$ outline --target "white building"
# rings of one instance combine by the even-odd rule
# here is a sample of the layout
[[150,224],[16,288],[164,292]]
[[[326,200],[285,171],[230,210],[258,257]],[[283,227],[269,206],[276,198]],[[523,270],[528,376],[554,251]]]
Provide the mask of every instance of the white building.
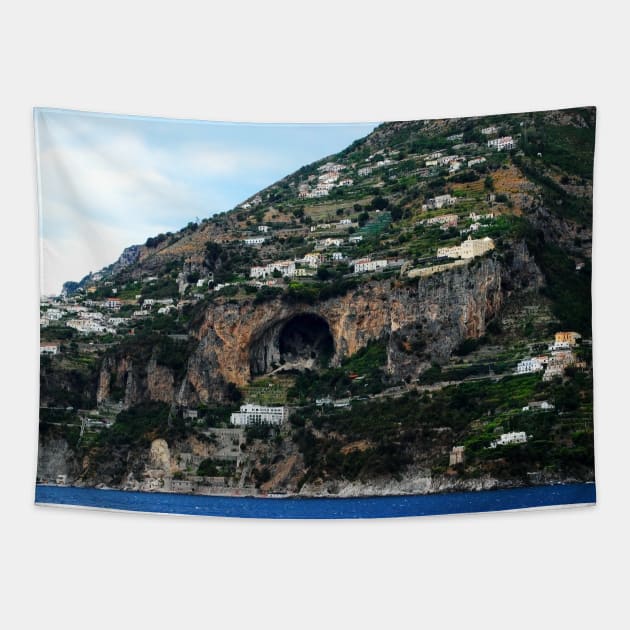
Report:
[[263,233],[267,233],[269,229],[270,228],[266,225],[259,225],[257,228],[258,231]]
[[363,240],[363,236],[361,235],[353,235],[348,238],[348,242],[351,244],[356,244],[362,241]]
[[502,434],[498,440],[494,441],[490,444],[490,448],[496,448],[496,446],[500,446],[512,444],[527,443],[527,437],[526,433],[521,431],[522,432],[513,432]]
[[373,169],[372,167],[361,167],[363,168],[359,168],[357,172],[358,176],[366,176],[372,173]]
[[252,238],[247,238],[242,241],[247,245],[261,245],[266,241],[266,237],[250,237]]
[[301,263],[307,265],[312,268],[317,268],[322,260],[322,254],[313,252],[312,253],[308,253],[303,256],[303,258],[296,261]]
[[499,131],[498,130],[496,126],[489,126],[481,129],[481,133],[484,135],[491,135],[495,134]]
[[477,157],[472,159],[467,162],[467,166],[470,167],[475,166],[473,165],[480,164],[486,162],[486,158],[484,157]]
[[530,402],[521,409],[525,412],[532,411],[550,411],[554,409],[554,405],[545,400],[546,401],[534,401]]
[[296,268],[294,272],[293,277],[311,277],[315,275],[315,270],[311,268],[307,267],[299,267],[301,268]]
[[46,318],[51,321],[57,321],[61,319],[64,313],[60,310],[55,308],[49,308],[45,313]]
[[440,195],[430,199],[426,202],[427,209],[439,209],[446,206],[450,206],[455,205],[457,199],[448,194]]
[[327,238],[319,241],[316,247],[320,249],[325,249],[331,247],[337,247],[341,246],[343,242],[343,238]]
[[337,223],[341,226],[342,225],[350,225],[352,224],[352,220],[347,218],[346,219],[342,219]]
[[487,146],[490,148],[494,148],[498,151],[506,150],[510,150],[514,148],[515,143],[512,136],[503,136],[503,137],[492,139],[487,142]]
[[338,262],[341,261],[343,261],[345,257],[344,256],[341,252],[333,252],[331,255],[331,259]]
[[280,425],[288,418],[288,412],[286,407],[272,407],[249,404],[245,404],[240,406],[240,411],[231,414],[230,423],[236,426],[247,426],[253,424],[267,424]]
[[544,362],[546,358],[538,357],[533,357],[521,360],[517,365],[516,370],[516,374],[523,374],[532,373],[544,370]]
[[50,343],[44,342],[40,344],[40,355],[46,354],[55,355],[59,352],[59,346],[54,343]]
[[383,259],[376,260],[372,260],[369,258],[364,258],[353,261],[353,265],[354,273],[374,272],[380,269],[385,269],[388,265],[387,260]]
[[437,253],[437,257],[443,257],[469,259],[482,255],[488,251],[494,249],[494,241],[489,237],[485,237],[481,239],[473,239],[469,236],[467,240],[464,241],[458,246],[438,248]]
[[294,277],[296,270],[295,261],[285,260],[287,261],[278,261],[270,263],[264,266],[255,266],[250,269],[250,278],[264,278],[268,276],[273,275],[274,271],[278,271],[283,276]]
[[120,308],[122,304],[121,300],[118,298],[109,298],[104,301],[104,304],[105,308],[116,310],[120,309]]

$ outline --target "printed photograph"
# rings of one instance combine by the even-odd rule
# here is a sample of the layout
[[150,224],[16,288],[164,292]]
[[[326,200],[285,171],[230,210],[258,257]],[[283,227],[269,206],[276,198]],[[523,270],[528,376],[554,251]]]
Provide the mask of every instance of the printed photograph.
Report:
[[36,109],[34,115],[41,245],[40,400],[36,503],[148,512],[271,518],[353,518],[478,512],[595,503],[591,305],[591,256],[595,107],[459,118],[348,124],[263,124],[207,122]]

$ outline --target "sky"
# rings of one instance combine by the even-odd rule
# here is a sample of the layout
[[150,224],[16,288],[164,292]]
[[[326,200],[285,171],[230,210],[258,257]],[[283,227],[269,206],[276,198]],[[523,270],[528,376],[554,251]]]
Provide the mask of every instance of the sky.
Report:
[[234,207],[256,192],[306,164],[339,151],[370,132],[377,124],[273,124],[221,123],[85,113],[64,110],[34,109],[41,240],[41,294],[58,294],[65,280],[79,280],[91,271],[97,271],[115,261],[126,246],[145,243],[147,237],[181,228],[188,223]]

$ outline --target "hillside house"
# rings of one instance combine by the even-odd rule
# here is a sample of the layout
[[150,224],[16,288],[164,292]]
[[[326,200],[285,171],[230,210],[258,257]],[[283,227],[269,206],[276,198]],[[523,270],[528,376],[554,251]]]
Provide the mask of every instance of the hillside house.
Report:
[[346,168],[344,167],[346,166],[332,162],[328,162],[318,168],[318,171],[322,172],[331,173],[338,173]]
[[515,142],[511,136],[504,136],[503,137],[492,139],[487,142],[487,147],[496,149],[497,151],[510,150],[515,147]]
[[258,231],[262,233],[267,233],[269,230],[269,226],[265,225],[259,225],[257,228]]
[[118,310],[121,308],[122,303],[120,299],[118,298],[109,298],[104,301],[104,307],[109,309]]
[[554,405],[545,400],[543,401],[534,401],[530,402],[525,406],[522,409],[523,412],[536,411],[550,411],[554,409]]
[[283,406],[279,407],[265,406],[250,404],[246,404],[240,406],[240,411],[232,413],[230,419],[231,424],[237,426],[247,426],[253,424],[265,424],[280,425],[288,418],[288,412],[287,408]]
[[428,199],[426,204],[426,208],[431,210],[436,209],[440,209],[444,207],[452,206],[456,204],[456,199],[449,194],[444,194]]
[[187,419],[196,420],[198,419],[198,411],[194,409],[189,409],[187,408],[183,410],[183,419]]
[[372,167],[363,167],[358,169],[357,173],[359,177],[370,175],[373,171]]
[[534,373],[543,370],[545,365],[547,362],[547,357],[533,357],[531,358],[527,358],[522,360],[517,364],[515,374],[521,374]]
[[353,235],[348,238],[348,242],[351,244],[357,244],[363,240],[363,236],[361,235]]
[[256,246],[261,245],[266,241],[266,237],[251,237],[243,240],[244,244],[252,246]]
[[40,355],[48,354],[49,355],[55,355],[59,352],[59,348],[58,344],[49,342],[41,342],[40,345]]
[[318,186],[309,192],[304,196],[307,198],[318,198],[328,196],[330,188],[323,186]]
[[318,242],[316,246],[317,249],[326,249],[330,247],[340,247],[343,243],[343,239],[339,238],[327,238]]
[[525,432],[521,431],[522,432],[511,432],[502,434],[498,440],[494,441],[490,444],[490,448],[496,448],[496,446],[500,446],[514,444],[521,444],[527,442],[527,436]]
[[313,276],[317,273],[314,269],[306,267],[297,267],[294,272],[292,277],[311,277]]
[[333,252],[331,255],[331,260],[335,261],[336,262],[340,262],[344,260],[345,256],[340,252]]
[[435,225],[444,225],[456,227],[458,220],[458,216],[454,214],[447,214],[429,218],[422,221],[421,220],[421,224],[428,226]]
[[475,166],[473,165],[480,164],[486,162],[486,158],[484,157],[477,157],[472,159],[467,162],[467,166],[470,167]]
[[276,261],[263,266],[255,266],[250,269],[250,278],[264,278],[273,274],[275,270],[283,276],[294,277],[296,270],[296,266],[294,261],[288,260],[283,261]]
[[424,156],[425,161],[428,160],[434,160],[439,158],[442,157],[443,153],[442,151],[436,151],[431,153]]
[[494,248],[494,241],[489,237],[485,237],[481,239],[473,239],[469,236],[467,240],[464,241],[458,246],[438,248],[437,253],[437,257],[443,257],[468,259],[482,255]]
[[481,134],[486,135],[491,135],[495,134],[499,131],[498,130],[496,126],[489,126],[481,129]]
[[322,261],[322,256],[320,253],[312,252],[304,255],[303,258],[295,261],[301,263],[313,268],[317,268]]
[[561,348],[567,348],[575,346],[577,342],[581,337],[579,333],[570,331],[572,332],[556,332],[554,338],[554,347]]
[[446,166],[450,164],[452,162],[459,159],[459,155],[446,155],[448,156],[443,156],[437,159],[437,165],[440,166]]
[[353,267],[354,273],[358,273],[373,272],[377,271],[381,269],[385,269],[388,265],[388,261],[384,259],[374,260],[369,259],[371,258],[364,258],[353,261]]

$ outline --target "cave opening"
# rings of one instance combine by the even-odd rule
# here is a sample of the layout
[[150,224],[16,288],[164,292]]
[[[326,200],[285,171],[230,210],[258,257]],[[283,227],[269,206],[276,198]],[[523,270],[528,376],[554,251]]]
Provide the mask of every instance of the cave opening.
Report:
[[280,363],[284,369],[296,369],[300,370],[327,367],[334,353],[334,347],[333,338],[328,324],[322,317],[312,314],[300,314],[290,319],[282,326],[279,336],[279,347]]
[[309,369],[316,369],[328,366],[334,355],[335,351],[333,337],[329,326],[326,320],[318,315],[308,313],[296,315],[286,320],[276,323],[268,328],[255,340],[250,349],[250,359],[251,375],[256,375],[295,370],[302,371]]

